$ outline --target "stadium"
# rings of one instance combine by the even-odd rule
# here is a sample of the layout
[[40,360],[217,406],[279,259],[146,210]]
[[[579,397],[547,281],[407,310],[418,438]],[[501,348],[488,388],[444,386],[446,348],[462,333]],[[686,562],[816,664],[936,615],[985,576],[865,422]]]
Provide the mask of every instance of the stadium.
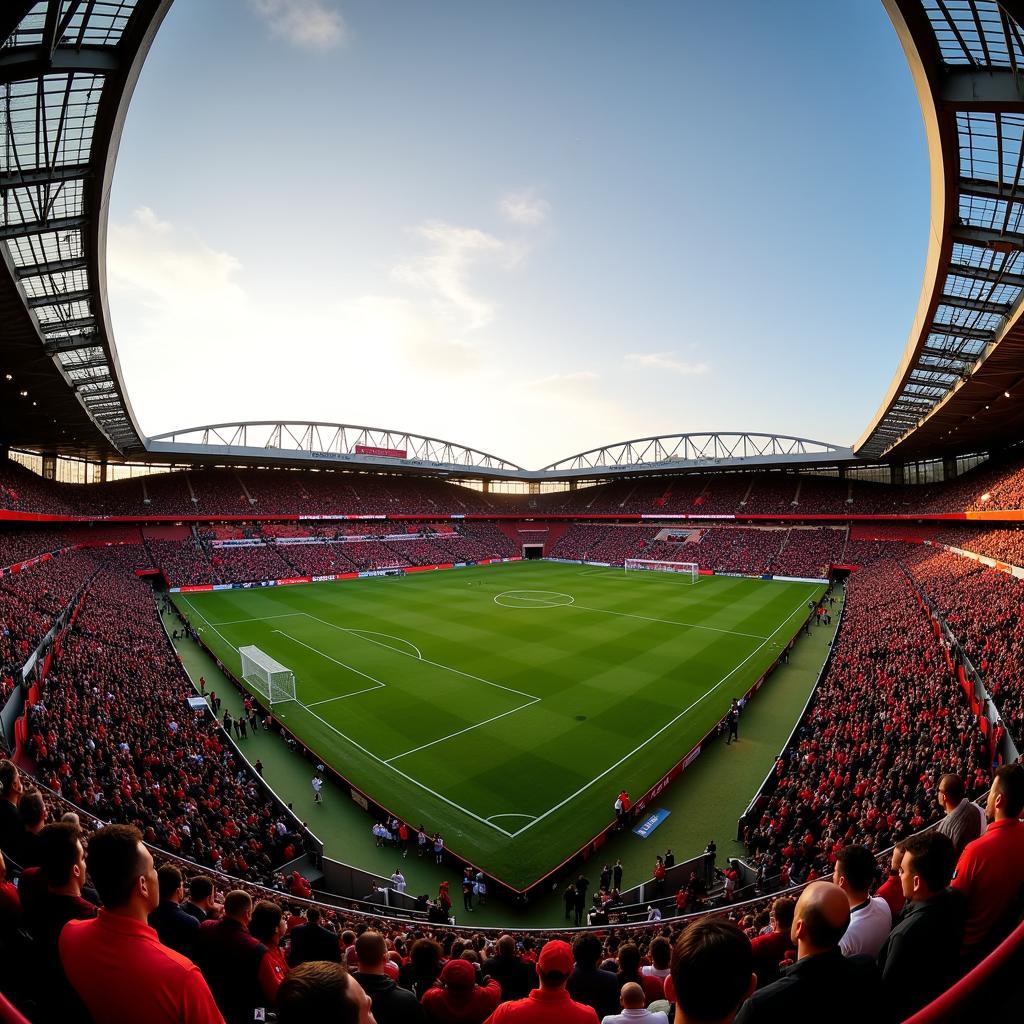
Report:
[[[377,1020],[471,1021],[522,1019],[606,1020],[625,1007],[667,1009],[680,1021],[803,1019],[953,1021],[1019,1013],[1024,945],[1024,280],[1024,5],[1006,0],[882,0],[921,105],[930,170],[927,251],[917,310],[889,386],[850,445],[752,430],[665,433],[608,443],[532,468],[472,446],[485,425],[467,417],[461,443],[385,426],[275,419],[206,423],[147,436],[131,404],[112,326],[107,255],[113,181],[133,96],[173,0],[7,0],[0,8],[0,197],[0,851],[0,1021],[358,1020],[354,992],[367,991]],[[302,967],[327,960],[347,964],[334,1017],[309,994],[318,977]],[[116,931],[125,984],[112,985],[97,949]],[[532,990],[591,1006],[529,1017]],[[379,408],[405,421],[383,387]],[[886,918],[874,942],[864,913]],[[815,990],[807,962],[830,972]],[[802,399],[798,372],[785,401]]]

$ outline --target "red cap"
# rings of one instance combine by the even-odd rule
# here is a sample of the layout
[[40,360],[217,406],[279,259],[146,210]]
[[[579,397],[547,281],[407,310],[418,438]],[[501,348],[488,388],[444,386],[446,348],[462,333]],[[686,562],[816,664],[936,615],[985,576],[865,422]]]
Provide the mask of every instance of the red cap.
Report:
[[444,984],[452,988],[468,988],[474,986],[476,979],[476,972],[473,964],[465,960],[455,959],[447,962],[442,969],[441,978]]
[[567,976],[573,972],[574,962],[571,946],[567,942],[560,940],[553,940],[546,943],[542,949],[538,959],[538,969],[543,974],[555,973]]

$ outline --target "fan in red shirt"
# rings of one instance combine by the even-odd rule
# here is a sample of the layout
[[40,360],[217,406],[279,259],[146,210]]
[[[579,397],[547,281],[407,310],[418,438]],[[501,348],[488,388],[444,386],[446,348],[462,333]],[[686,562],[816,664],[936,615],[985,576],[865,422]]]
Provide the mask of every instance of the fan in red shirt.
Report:
[[423,994],[421,1001],[428,1020],[440,1024],[481,1024],[495,1009],[501,998],[501,986],[495,978],[486,978],[483,985],[477,984],[476,967],[468,960],[458,959],[449,961],[442,970],[440,976],[441,987],[432,987]]
[[759,988],[777,979],[779,975],[779,965],[789,951],[794,948],[790,933],[794,915],[795,901],[792,897],[780,897],[773,902],[770,913],[770,922],[773,928],[770,933],[756,936],[751,942],[755,973],[757,974]]
[[484,1024],[598,1024],[598,1018],[594,1008],[573,1001],[566,989],[566,983],[574,967],[572,948],[564,941],[554,940],[545,944],[537,961],[537,971],[540,981],[540,987],[532,991],[528,997],[501,1004]]

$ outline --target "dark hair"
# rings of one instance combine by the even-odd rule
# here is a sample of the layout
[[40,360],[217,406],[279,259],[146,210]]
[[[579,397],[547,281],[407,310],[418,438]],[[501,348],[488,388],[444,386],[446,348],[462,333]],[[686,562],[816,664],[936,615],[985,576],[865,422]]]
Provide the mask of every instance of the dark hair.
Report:
[[41,823],[45,817],[46,810],[42,794],[37,790],[31,790],[22,796],[18,808],[22,823],[26,829],[30,829]]
[[339,964],[327,961],[309,961],[290,970],[277,991],[277,1011],[279,1024],[357,1024],[361,1007],[350,993],[349,973]]
[[226,894],[224,902],[224,910],[225,916],[231,917],[251,911],[253,903],[252,898],[249,893],[243,890],[234,890]]
[[792,897],[783,896],[776,899],[773,903],[771,909],[777,923],[784,932],[788,935],[792,924],[795,912],[796,900]]
[[306,915],[307,921],[311,924],[317,924],[320,920],[320,912],[318,908],[314,906],[308,908]]
[[997,770],[993,782],[993,786],[998,786],[1005,799],[1005,810],[1008,816],[1018,818],[1024,808],[1024,766],[1018,764],[1004,765]]
[[409,952],[409,959],[414,968],[419,971],[438,970],[443,956],[443,951],[439,944],[432,939],[420,938],[413,943]]
[[600,938],[589,932],[583,932],[577,936],[572,945],[573,958],[576,963],[585,967],[592,967],[596,965],[601,956],[603,948]]
[[261,900],[255,904],[249,924],[249,931],[252,936],[267,945],[278,928],[283,915],[281,908],[276,903],[266,900]]
[[649,953],[655,968],[662,970],[668,968],[671,960],[672,947],[669,939],[662,935],[654,938],[649,945]]
[[205,875],[197,875],[190,880],[189,887],[190,900],[195,901],[201,901],[206,899],[212,895],[214,891],[214,883],[213,879]]
[[18,776],[18,770],[15,764],[9,760],[2,760],[0,763],[0,792],[6,794],[12,786],[16,777]]
[[376,931],[366,930],[355,941],[355,951],[359,964],[373,967],[387,960],[387,945],[383,936]]
[[945,787],[945,792],[951,802],[958,803],[964,798],[965,792],[964,782],[958,775],[950,773],[942,776],[939,781],[939,788]]
[[753,956],[750,941],[738,927],[724,920],[702,919],[690,924],[677,940],[673,952],[671,972],[678,1006],[687,1016],[700,1020],[718,1020],[735,1012],[748,993],[753,969]]
[[134,825],[114,824],[102,827],[90,836],[87,859],[88,872],[103,905],[109,909],[120,907],[127,903],[143,870],[143,859],[140,851],[141,833]]
[[951,838],[935,830],[926,833],[909,837],[904,841],[903,846],[905,854],[904,865],[907,857],[911,858],[914,872],[922,877],[929,889],[934,892],[944,890],[951,880],[956,864],[956,854]]
[[172,864],[164,864],[157,870],[160,900],[164,901],[174,894],[182,885],[183,877],[179,869]]
[[874,855],[863,845],[850,845],[840,849],[837,855],[837,863],[840,875],[845,877],[849,885],[855,892],[867,892],[878,875],[878,867]]
[[39,833],[40,847],[40,865],[49,885],[60,888],[69,881],[72,870],[78,858],[80,831],[76,826],[68,823],[52,823],[45,826]]
[[640,976],[640,955],[638,947],[633,942],[626,942],[618,946],[618,979],[620,987],[627,982],[637,980]]

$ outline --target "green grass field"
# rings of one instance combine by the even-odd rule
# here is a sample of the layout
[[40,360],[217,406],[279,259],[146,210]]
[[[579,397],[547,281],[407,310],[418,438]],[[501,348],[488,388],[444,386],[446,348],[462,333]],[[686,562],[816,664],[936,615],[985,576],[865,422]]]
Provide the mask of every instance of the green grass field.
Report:
[[[581,846],[613,818],[612,803],[623,786],[635,797],[643,793],[698,741],[775,658],[797,629],[822,586],[706,576],[693,586],[674,576],[549,563],[525,563],[302,586],[173,595],[209,647],[238,675],[238,647],[253,643],[295,672],[298,700],[275,705],[275,714],[327,763],[398,816],[441,832],[452,849],[512,886],[524,888]],[[313,808],[311,789],[309,809],[300,809],[315,830],[317,813],[330,814],[330,806]]]

